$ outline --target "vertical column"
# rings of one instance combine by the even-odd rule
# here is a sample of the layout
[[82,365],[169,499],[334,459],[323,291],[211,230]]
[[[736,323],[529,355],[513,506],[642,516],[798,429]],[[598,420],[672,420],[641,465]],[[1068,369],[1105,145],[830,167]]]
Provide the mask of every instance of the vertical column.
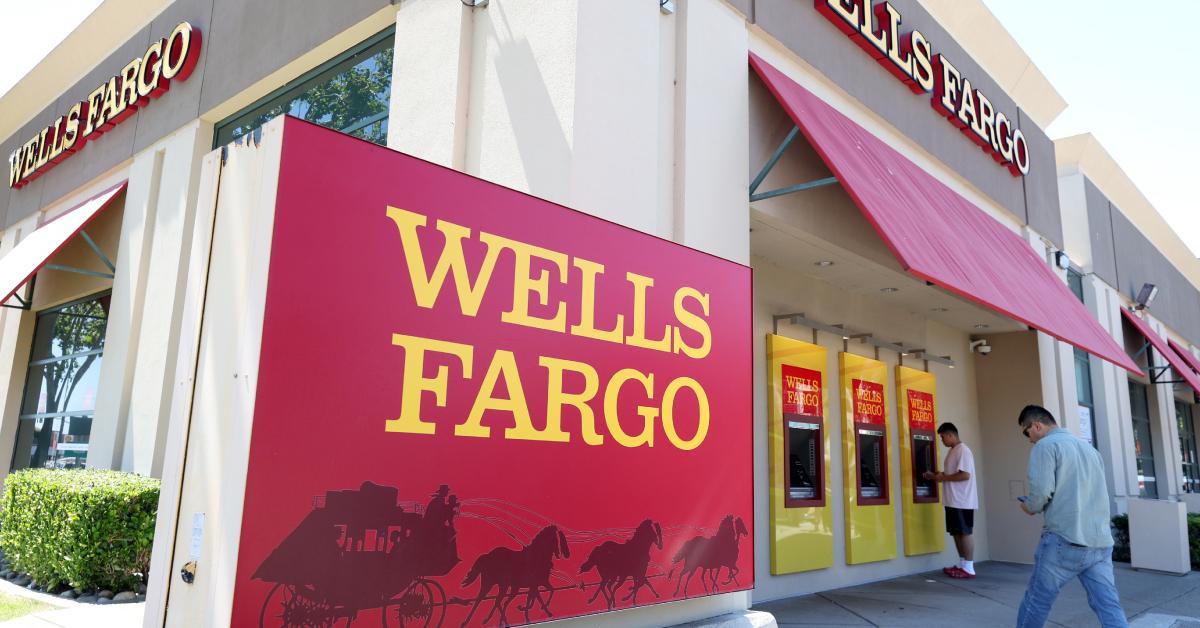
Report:
[[478,11],[459,3],[432,0],[403,0],[397,10],[387,146],[438,164],[462,170],[465,149],[466,115],[470,84],[472,11]]
[[89,439],[88,467],[105,469],[120,468],[127,424],[131,386],[133,379],[143,307],[146,274],[153,237],[154,219],[162,168],[163,153],[160,148],[152,147],[136,156],[130,170],[125,200],[106,331],[105,353],[101,364],[93,425]]
[[[661,161],[671,164],[671,153],[661,154],[661,148],[670,151],[673,134],[673,88],[663,91],[662,85],[671,86],[675,75],[674,50],[663,48],[662,39],[672,37],[677,15],[663,15],[655,2],[580,2],[576,51],[576,87],[569,206],[636,229],[669,238],[672,231],[670,223],[672,176],[669,168],[660,168]],[[621,46],[610,45],[621,40]]]
[[178,345],[179,297],[187,273],[183,263],[190,251],[190,235],[200,158],[211,142],[211,126],[196,121],[140,155],[134,161],[121,238],[109,325],[93,434],[96,441],[96,457],[89,456],[89,467],[116,468],[156,477],[161,476],[169,405],[174,390],[169,381]]
[[164,146],[164,154],[153,227],[153,240],[146,278],[146,289],[134,377],[131,390],[128,422],[122,460],[122,469],[161,477],[170,403],[174,388],[170,383],[177,351],[182,292],[187,276],[186,262],[190,253],[192,227],[201,159],[211,145],[212,125],[195,122],[169,137]]
[[[0,461],[11,461],[15,443],[31,345],[34,328],[35,318],[31,312],[3,307],[0,311],[0,413]],[[11,227],[0,236],[0,258],[10,252],[22,238],[36,228],[38,214],[20,223]],[[0,464],[0,482],[9,472],[9,464]],[[25,290],[23,286],[19,294],[24,295]]]
[[748,33],[742,15],[718,0],[693,0],[678,4],[680,11],[677,47],[676,125],[675,240],[737,262],[749,263],[748,161],[749,153],[748,47]]
[[[1137,497],[1136,462],[1135,458],[1127,373],[1122,369],[1104,360],[1093,360],[1093,394],[1095,401],[1095,421],[1099,448],[1106,467],[1113,506],[1117,512],[1126,512],[1128,497]],[[1124,346],[1120,300],[1116,292],[1095,275],[1089,275],[1084,285],[1090,296],[1088,300],[1098,320],[1120,346]]]
[[[1181,491],[1181,455],[1175,409],[1175,384],[1167,383],[1177,378],[1172,368],[1155,377],[1161,382],[1153,386],[1156,402],[1152,405],[1150,415],[1152,426],[1151,432],[1153,445],[1156,455],[1155,459],[1158,493],[1159,499],[1171,499],[1177,497]],[[1154,366],[1159,369],[1169,365],[1165,357],[1156,351],[1154,357]],[[1152,328],[1163,338],[1167,337],[1165,326],[1156,321],[1151,323]]]

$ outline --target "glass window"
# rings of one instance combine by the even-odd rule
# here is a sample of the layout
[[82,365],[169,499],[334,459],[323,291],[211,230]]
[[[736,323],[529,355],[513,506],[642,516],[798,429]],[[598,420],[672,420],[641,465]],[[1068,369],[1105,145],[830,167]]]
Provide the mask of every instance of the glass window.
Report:
[[1175,403],[1182,462],[1182,491],[1190,493],[1200,493],[1200,458],[1198,458],[1198,450],[1192,405],[1177,399]]
[[1151,423],[1149,415],[1147,386],[1134,381],[1129,381],[1129,388],[1134,434],[1134,442],[1138,476],[1139,492],[1139,497],[1158,498],[1156,483],[1154,454],[1151,437]]
[[[1090,354],[1078,348],[1074,348],[1074,355],[1077,390],[1077,400],[1081,429],[1081,436],[1094,446],[1098,447],[1095,435],[1095,417],[1091,376],[1090,369]],[[1067,268],[1067,285],[1080,302],[1084,302],[1083,275],[1079,272],[1072,268]]]
[[66,468],[83,467],[86,463],[92,419],[95,406],[110,298],[108,294],[76,302],[38,314],[11,468]]
[[359,44],[279,90],[218,124],[215,135],[214,146],[221,146],[259,127],[279,115],[287,114],[382,145],[386,143],[391,86],[394,37],[394,26]]
[[1077,393],[1077,401],[1082,437],[1094,446],[1097,446],[1095,432],[1095,420],[1092,383],[1090,368],[1091,356],[1086,352],[1078,348],[1074,348],[1074,356]]
[[1083,290],[1083,275],[1071,268],[1068,268],[1067,273],[1067,282],[1070,289],[1081,302],[1085,302]]

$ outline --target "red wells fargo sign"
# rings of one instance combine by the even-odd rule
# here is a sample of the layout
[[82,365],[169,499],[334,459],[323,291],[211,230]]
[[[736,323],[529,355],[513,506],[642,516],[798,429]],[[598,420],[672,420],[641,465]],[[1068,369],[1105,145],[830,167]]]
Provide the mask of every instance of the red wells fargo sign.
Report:
[[237,625],[325,625],[349,619],[361,625],[448,626],[534,622],[753,587],[750,269],[376,146],[291,119],[285,124],[232,624]]

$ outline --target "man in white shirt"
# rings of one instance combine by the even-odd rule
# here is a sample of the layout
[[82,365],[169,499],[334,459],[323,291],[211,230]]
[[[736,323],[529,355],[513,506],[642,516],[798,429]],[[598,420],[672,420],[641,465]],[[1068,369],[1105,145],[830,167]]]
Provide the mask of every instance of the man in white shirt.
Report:
[[954,539],[960,559],[957,565],[942,569],[949,577],[961,579],[970,579],[976,577],[973,561],[974,544],[972,539],[974,512],[978,507],[974,459],[971,450],[960,440],[956,426],[946,421],[938,429],[938,434],[944,446],[948,448],[942,472],[926,472],[923,478],[944,483],[943,500],[946,513],[946,530]]

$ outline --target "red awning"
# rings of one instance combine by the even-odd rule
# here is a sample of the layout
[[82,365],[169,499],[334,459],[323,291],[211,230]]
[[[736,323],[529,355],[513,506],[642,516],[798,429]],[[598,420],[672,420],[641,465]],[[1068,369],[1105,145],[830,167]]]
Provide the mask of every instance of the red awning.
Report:
[[1192,370],[1200,374],[1200,360],[1184,347],[1168,339],[1168,344],[1183,360]]
[[1027,242],[853,121],[752,53],[750,64],[871,223],[906,271],[920,278],[1141,375],[1141,371]]
[[6,302],[76,234],[80,231],[126,187],[127,183],[123,181],[51,220],[20,241],[11,251],[0,260],[0,291],[4,296],[0,303]]
[[1121,308],[1122,314],[1145,338],[1150,344],[1167,362],[1177,374],[1183,380],[1196,392],[1200,392],[1200,377],[1168,346],[1168,342],[1154,331],[1147,322],[1135,315],[1127,309]]

